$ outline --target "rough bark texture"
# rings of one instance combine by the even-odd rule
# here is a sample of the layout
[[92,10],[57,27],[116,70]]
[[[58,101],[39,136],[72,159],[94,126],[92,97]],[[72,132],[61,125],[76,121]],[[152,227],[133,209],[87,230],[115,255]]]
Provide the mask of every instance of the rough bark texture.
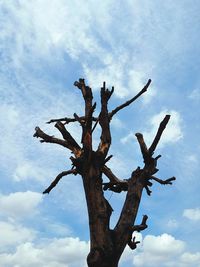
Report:
[[[166,115],[159,127],[151,146],[147,147],[141,133],[136,133],[136,137],[140,147],[144,163],[142,168],[138,167],[133,170],[129,179],[119,179],[106,164],[112,158],[108,154],[111,143],[110,123],[114,115],[119,111],[132,103],[144,93],[146,92],[152,80],[149,80],[142,90],[135,96],[110,112],[108,110],[108,102],[114,91],[114,87],[110,90],[107,89],[104,81],[101,91],[101,110],[99,116],[93,116],[96,107],[96,103],[93,104],[93,97],[91,88],[86,85],[84,79],[80,79],[73,84],[81,91],[85,104],[85,111],[83,116],[79,116],[74,112],[74,118],[69,118],[51,119],[48,123],[56,123],[55,126],[59,131],[64,139],[60,139],[46,134],[38,127],[36,127],[34,137],[41,138],[40,142],[45,142],[58,144],[70,150],[74,154],[71,158],[72,168],[69,170],[61,172],[43,193],[49,193],[57,184],[63,176],[72,174],[76,175],[79,174],[82,178],[87,204],[89,223],[91,247],[87,259],[88,267],[117,267],[120,258],[127,244],[132,249],[136,249],[138,243],[133,234],[136,231],[141,231],[147,228],[147,215],[144,215],[140,225],[134,225],[144,188],[147,194],[151,194],[150,188],[153,180],[161,184],[171,184],[175,177],[164,180],[160,179],[154,176],[158,171],[157,166],[157,162],[161,155],[153,157],[156,148],[163,132],[170,118],[170,115]],[[112,208],[108,201],[104,196],[104,190],[109,190],[118,193],[123,191],[127,191],[126,198],[118,221],[113,229],[110,228],[110,218],[112,214]],[[81,145],[80,146],[67,130],[65,125],[74,122],[78,122],[82,129]],[[92,143],[92,135],[98,123],[101,128],[101,133],[99,145],[97,151],[93,150]],[[107,177],[110,182],[103,182],[103,174]]]

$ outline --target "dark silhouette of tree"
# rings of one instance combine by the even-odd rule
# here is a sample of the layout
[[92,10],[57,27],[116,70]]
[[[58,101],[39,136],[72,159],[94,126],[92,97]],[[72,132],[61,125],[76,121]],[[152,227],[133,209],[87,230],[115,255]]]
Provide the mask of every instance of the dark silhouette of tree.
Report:
[[[90,250],[87,261],[89,267],[117,267],[120,258],[127,244],[132,249],[136,248],[139,242],[135,240],[133,233],[136,231],[141,231],[147,228],[147,222],[148,216],[144,215],[140,225],[135,225],[136,218],[143,190],[145,188],[147,195],[151,194],[150,188],[153,180],[161,184],[171,184],[175,177],[164,180],[159,179],[155,175],[158,171],[157,166],[157,162],[161,155],[154,156],[154,153],[163,132],[171,116],[167,114],[160,124],[154,139],[148,149],[141,133],[136,133],[135,135],[139,144],[144,163],[142,168],[138,167],[133,170],[129,179],[119,179],[106,164],[111,159],[112,155],[108,155],[111,142],[110,122],[115,114],[132,103],[148,90],[151,80],[149,80],[142,90],[138,94],[128,101],[109,112],[108,109],[108,102],[114,91],[114,87],[110,90],[106,88],[105,81],[101,90],[101,109],[100,114],[96,117],[93,115],[97,104],[93,102],[92,89],[86,85],[84,79],[80,79],[73,84],[81,91],[85,104],[85,111],[83,116],[78,116],[75,112],[73,118],[68,118],[52,119],[47,123],[55,123],[55,126],[61,134],[64,139],[60,139],[46,134],[38,127],[36,127],[34,137],[41,138],[40,142],[53,143],[58,144],[70,150],[74,154],[70,158],[73,167],[69,170],[61,172],[43,193],[49,193],[57,184],[63,176],[72,174],[76,175],[78,174],[82,177],[88,211],[90,235]],[[126,197],[118,221],[113,229],[110,228],[110,219],[113,209],[104,195],[104,190],[109,190],[118,193],[123,191],[127,191]],[[82,133],[81,146],[66,129],[66,125],[73,122],[78,122],[82,129]],[[101,132],[100,141],[97,149],[93,151],[92,136],[98,123],[101,128]],[[104,182],[102,178],[103,174],[108,178],[108,182]]]

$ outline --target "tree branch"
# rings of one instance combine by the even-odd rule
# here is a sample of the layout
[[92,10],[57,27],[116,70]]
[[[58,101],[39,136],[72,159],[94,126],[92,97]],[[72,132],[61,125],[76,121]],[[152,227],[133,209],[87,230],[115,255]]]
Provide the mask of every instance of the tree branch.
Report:
[[73,151],[75,155],[79,156],[81,152],[81,148],[75,140],[67,130],[62,122],[58,121],[55,125],[55,126],[61,133],[63,137],[67,142],[70,149],[71,150]]
[[132,235],[130,239],[128,242],[128,246],[129,246],[131,250],[133,250],[137,248],[137,244],[141,243],[139,242],[141,241],[135,241],[135,237],[136,239],[135,235],[132,240]]
[[168,184],[172,185],[172,181],[175,181],[177,179],[174,177],[172,177],[165,180],[160,179],[155,177],[156,176],[152,176],[149,178],[163,185],[170,185]]
[[147,83],[139,93],[135,96],[121,105],[116,108],[109,113],[109,115],[110,121],[114,115],[120,110],[124,108],[129,105],[142,95],[142,94],[146,92],[151,82],[151,79],[149,79]]
[[99,117],[99,123],[101,127],[102,131],[100,139],[101,139],[101,141],[100,143],[97,151],[101,153],[103,156],[103,158],[105,158],[108,152],[109,148],[111,144],[111,140],[110,125],[109,125],[110,123],[108,109],[107,104],[108,106],[108,101],[113,93],[114,92],[114,88],[113,86],[111,91],[107,89],[106,90],[106,85],[104,81],[103,86],[101,89],[101,111]]
[[[63,120],[64,124],[67,124],[73,122],[77,122],[77,119],[76,118],[72,118],[65,117],[57,119],[52,119],[45,123],[49,123],[48,124],[60,121],[62,122]],[[82,123],[83,122],[84,124],[85,120],[85,116],[80,116],[82,117],[79,117]],[[94,121],[96,121],[99,119],[96,117],[92,117],[93,122]]]
[[61,172],[61,173],[57,175],[57,176],[53,181],[48,188],[44,190],[43,194],[49,193],[47,194],[49,194],[52,189],[56,186],[63,176],[68,176],[66,175],[72,174],[76,175],[77,173],[78,172],[74,169],[72,169],[70,170]]
[[148,216],[146,215],[144,215],[142,221],[140,225],[134,225],[131,230],[132,230],[132,232],[136,231],[139,232],[144,230],[148,227],[146,223],[148,218]]
[[89,112],[92,107],[92,101],[93,97],[91,88],[90,87],[85,85],[85,83],[84,79],[79,79],[79,81],[75,81],[74,84],[77,87],[81,90],[83,97],[85,101],[85,117],[87,117]]
[[138,142],[140,146],[141,152],[145,163],[149,158],[149,152],[147,148],[146,144],[143,138],[143,135],[140,133],[136,133],[135,135],[137,138]]
[[150,147],[149,148],[149,152],[152,156],[158,144],[160,139],[163,132],[166,127],[167,123],[169,122],[170,116],[171,115],[166,115],[162,122],[160,124],[158,130],[154,139]]
[[45,133],[38,127],[36,127],[35,130],[35,132],[33,136],[34,137],[38,138],[42,138],[43,139],[39,141],[42,143],[44,142],[49,143],[53,143],[58,144],[69,149],[70,149],[70,147],[67,141],[66,140],[62,140],[58,138],[53,137],[55,136],[50,136]]

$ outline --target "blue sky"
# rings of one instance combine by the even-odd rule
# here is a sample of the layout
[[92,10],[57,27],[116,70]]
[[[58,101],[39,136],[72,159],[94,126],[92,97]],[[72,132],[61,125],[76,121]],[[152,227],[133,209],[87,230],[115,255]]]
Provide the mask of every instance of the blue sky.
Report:
[[[133,170],[138,166],[142,166],[142,159],[134,134],[141,131],[149,145],[160,122],[166,114],[171,114],[171,119],[158,148],[158,153],[162,154],[159,164],[159,177],[164,179],[173,176],[178,177],[173,186],[154,185],[151,198],[144,193],[138,216],[139,223],[143,214],[149,215],[149,228],[136,236],[142,243],[134,252],[126,249],[119,266],[154,267],[199,267],[200,261],[200,197],[199,193],[200,151],[199,137],[200,133],[199,119],[200,87],[199,71],[200,67],[200,48],[199,44],[200,22],[199,12],[200,4],[197,0],[169,1],[126,0],[117,2],[110,0],[99,1],[35,0],[0,0],[0,56],[1,60],[0,73],[1,128],[0,149],[1,153],[0,184],[0,267],[26,266],[71,267],[86,266],[85,260],[89,246],[86,206],[80,176],[64,177],[57,187],[47,196],[41,194],[58,173],[70,167],[69,152],[62,148],[49,144],[40,144],[33,136],[35,126],[39,126],[49,134],[58,134],[52,125],[45,124],[49,119],[70,116],[74,113],[82,114],[83,102],[79,91],[73,86],[73,82],[82,76],[93,89],[95,98],[99,100],[99,89],[105,80],[109,86],[115,85],[115,92],[110,102],[110,109],[132,97],[140,90],[150,77],[153,81],[149,91],[131,106],[119,113],[112,122],[112,130],[113,136],[111,152],[114,156],[109,165],[120,178],[128,178]],[[114,208],[112,226],[116,221],[125,195],[105,193]],[[68,126],[71,133],[80,141],[80,130],[77,124]],[[94,139],[97,144],[99,136],[99,128]]]

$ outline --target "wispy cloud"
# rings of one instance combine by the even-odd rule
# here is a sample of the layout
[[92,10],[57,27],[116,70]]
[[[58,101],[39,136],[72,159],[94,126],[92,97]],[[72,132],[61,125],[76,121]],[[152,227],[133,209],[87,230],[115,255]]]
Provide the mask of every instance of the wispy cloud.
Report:
[[[144,138],[147,144],[150,145],[153,140],[155,136],[160,123],[164,118],[167,114],[170,114],[171,116],[170,120],[162,136],[160,141],[159,146],[160,147],[164,146],[169,143],[175,143],[180,140],[183,136],[182,121],[180,114],[180,113],[174,110],[162,110],[161,112],[157,114],[150,118],[148,124],[147,129],[146,131],[142,131]],[[120,141],[124,144],[134,139],[135,139],[135,134],[131,132],[129,134],[123,137],[122,137]]]
[[183,216],[192,221],[196,222],[200,221],[200,208],[196,208],[192,209],[185,209],[183,213]]

